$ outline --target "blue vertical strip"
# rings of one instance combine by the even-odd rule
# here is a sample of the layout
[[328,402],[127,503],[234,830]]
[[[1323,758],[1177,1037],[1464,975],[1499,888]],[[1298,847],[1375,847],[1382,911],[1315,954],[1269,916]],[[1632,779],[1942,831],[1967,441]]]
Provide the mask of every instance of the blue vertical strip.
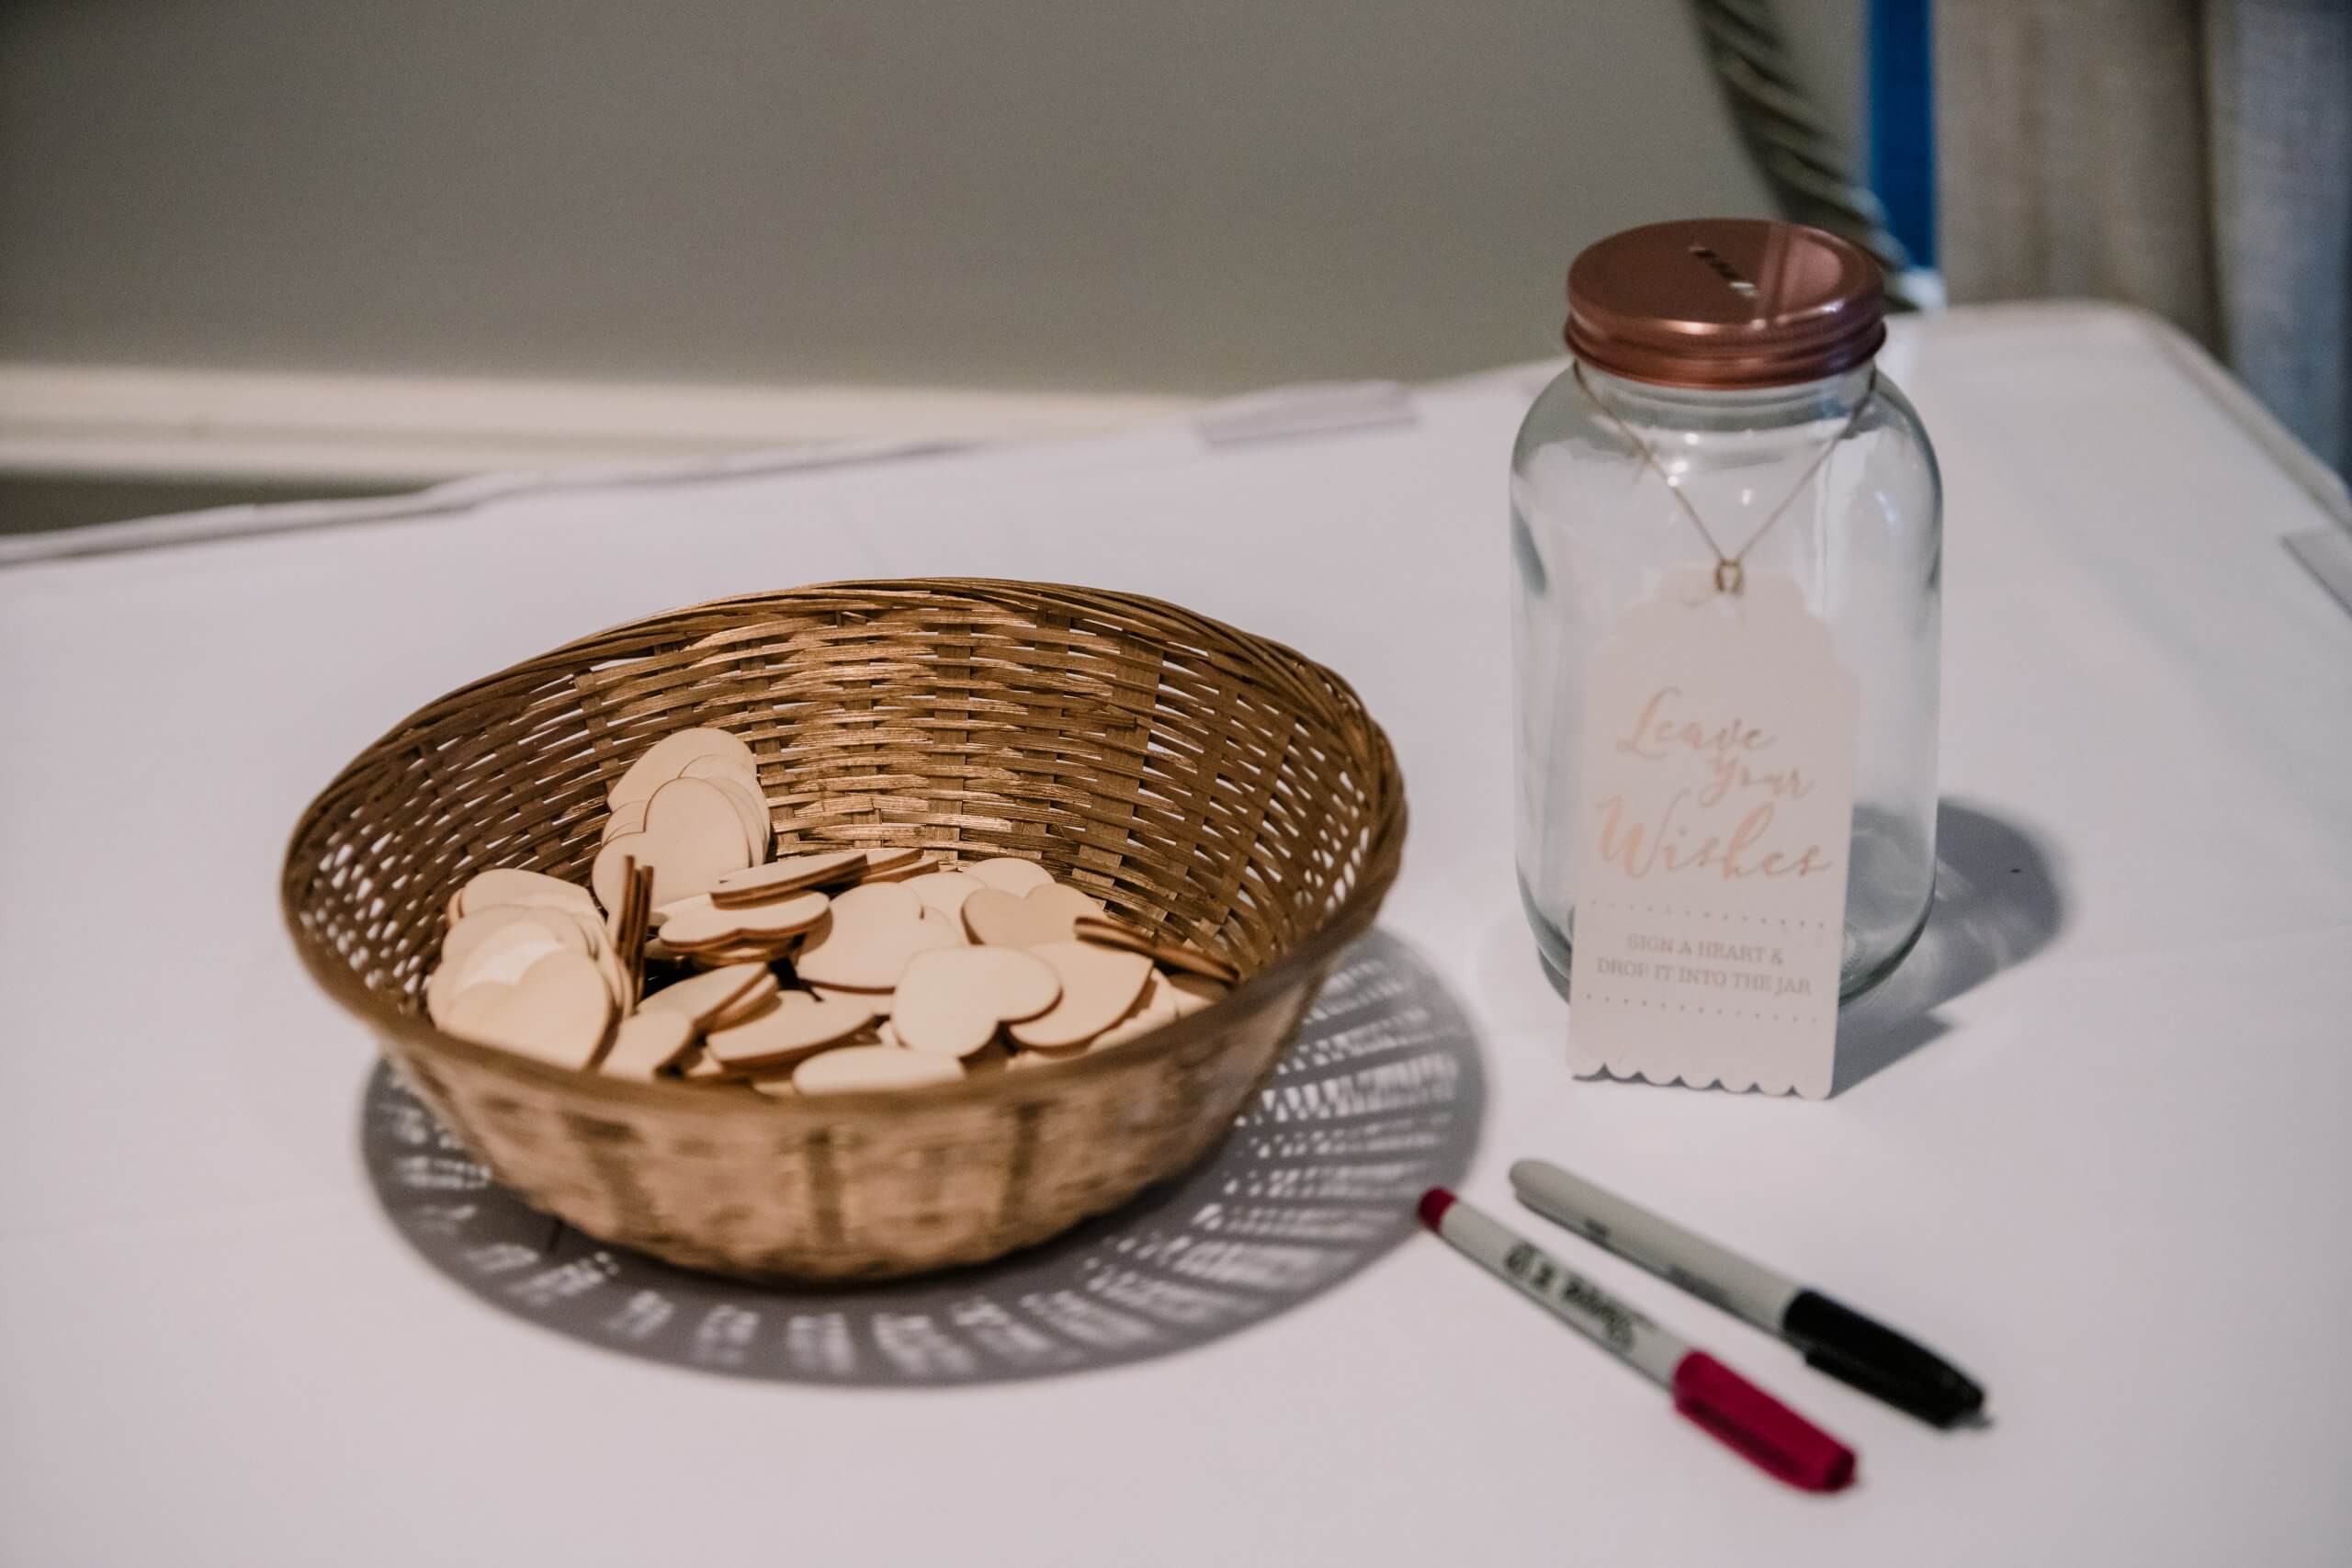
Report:
[[1936,184],[1930,0],[1871,0],[1868,17],[1870,131],[1869,143],[1870,181],[1888,213],[1890,228],[1921,267],[1936,265]]

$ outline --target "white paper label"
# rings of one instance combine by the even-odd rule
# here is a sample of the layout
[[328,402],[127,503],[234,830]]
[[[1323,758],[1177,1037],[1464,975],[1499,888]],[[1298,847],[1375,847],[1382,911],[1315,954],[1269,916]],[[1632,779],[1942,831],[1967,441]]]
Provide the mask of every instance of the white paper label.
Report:
[[1673,571],[1596,651],[1585,696],[1575,850],[1570,1058],[1575,1070],[1823,1097],[1831,1084],[1851,825],[1859,685],[1791,578],[1751,571],[1738,594],[1718,592],[1712,568]]

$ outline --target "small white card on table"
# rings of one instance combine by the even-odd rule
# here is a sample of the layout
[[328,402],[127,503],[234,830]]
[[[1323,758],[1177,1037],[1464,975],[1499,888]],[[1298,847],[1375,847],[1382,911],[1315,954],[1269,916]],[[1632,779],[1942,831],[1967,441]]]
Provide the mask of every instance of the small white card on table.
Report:
[[1859,685],[1790,577],[1751,571],[1737,593],[1718,591],[1712,568],[1669,572],[1654,597],[1634,607],[1594,659],[1585,697],[1576,837],[1570,1056],[1574,1070],[1822,1097],[1831,1086],[1853,799]]

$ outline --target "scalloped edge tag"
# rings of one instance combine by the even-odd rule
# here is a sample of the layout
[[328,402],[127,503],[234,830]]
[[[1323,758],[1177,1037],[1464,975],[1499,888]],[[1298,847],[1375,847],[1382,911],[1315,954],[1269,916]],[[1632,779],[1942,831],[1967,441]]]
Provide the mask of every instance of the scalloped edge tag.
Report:
[[1575,1071],[1825,1098],[1832,1082],[1853,802],[1860,684],[1790,576],[1751,571],[1738,594],[1718,592],[1712,567],[1671,570],[1596,651],[1586,687],[1575,835],[1569,1057]]

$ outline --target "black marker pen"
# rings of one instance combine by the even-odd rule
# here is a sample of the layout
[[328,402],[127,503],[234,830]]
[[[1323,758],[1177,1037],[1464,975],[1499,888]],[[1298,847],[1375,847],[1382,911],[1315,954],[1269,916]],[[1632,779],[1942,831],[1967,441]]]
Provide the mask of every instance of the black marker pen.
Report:
[[1511,1168],[1510,1178],[1520,1201],[1533,1210],[1689,1292],[1781,1337],[1804,1351],[1808,1364],[1936,1426],[1949,1427],[1981,1412],[1984,1395],[1979,1385],[1927,1348],[1804,1285],[1731,1252],[1547,1162],[1522,1159]]

